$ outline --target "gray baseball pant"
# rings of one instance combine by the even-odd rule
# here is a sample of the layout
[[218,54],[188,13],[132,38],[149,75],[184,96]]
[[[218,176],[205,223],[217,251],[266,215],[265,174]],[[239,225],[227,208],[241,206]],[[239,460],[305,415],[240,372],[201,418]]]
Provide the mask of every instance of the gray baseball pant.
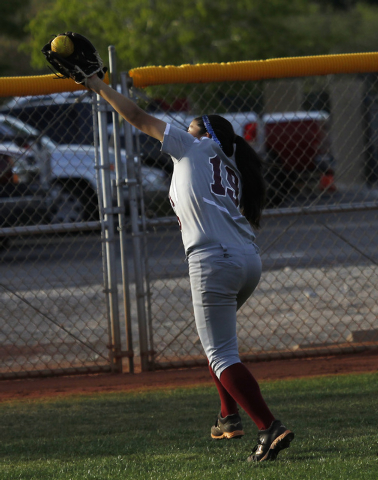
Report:
[[253,243],[243,245],[229,245],[217,244],[207,245],[196,249],[188,255],[189,272],[195,320],[198,334],[212,369],[219,379],[225,369],[233,364],[240,362],[236,330],[236,319],[237,311],[250,296],[258,284],[261,276],[262,266],[258,247]]

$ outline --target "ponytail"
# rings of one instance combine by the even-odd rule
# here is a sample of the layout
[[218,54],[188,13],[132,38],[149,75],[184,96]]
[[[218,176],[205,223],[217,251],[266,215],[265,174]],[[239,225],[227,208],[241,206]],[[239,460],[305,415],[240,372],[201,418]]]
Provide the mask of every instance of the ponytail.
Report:
[[234,140],[236,145],[235,156],[236,165],[241,174],[242,186],[242,193],[240,205],[240,210],[252,226],[258,229],[260,226],[260,221],[263,209],[265,205],[266,190],[265,183],[262,172],[262,162],[259,156],[256,152],[241,136],[235,135]]

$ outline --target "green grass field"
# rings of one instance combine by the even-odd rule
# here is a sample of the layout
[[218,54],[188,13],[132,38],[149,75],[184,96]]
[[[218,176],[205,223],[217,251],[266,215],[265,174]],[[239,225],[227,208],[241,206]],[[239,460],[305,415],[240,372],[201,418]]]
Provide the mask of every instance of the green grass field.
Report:
[[185,388],[132,393],[111,393],[28,401],[15,401],[0,404],[0,480],[40,480],[131,479],[135,480],[196,479],[281,479],[296,480],[313,479],[378,480],[378,373],[361,375],[337,376],[288,381],[265,382],[261,384],[262,391],[274,414],[295,431],[296,437],[290,448],[280,453],[277,461],[257,465],[248,463],[246,459],[255,443],[257,430],[253,423],[242,413],[246,435],[242,440],[216,441],[210,440],[209,431],[219,407],[217,393],[214,387]]

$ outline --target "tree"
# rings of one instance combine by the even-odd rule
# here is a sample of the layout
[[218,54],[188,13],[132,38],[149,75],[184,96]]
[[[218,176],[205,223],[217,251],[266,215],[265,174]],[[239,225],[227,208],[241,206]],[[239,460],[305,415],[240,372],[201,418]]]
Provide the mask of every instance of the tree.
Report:
[[267,58],[282,56],[288,51],[301,54],[300,44],[305,39],[289,26],[288,21],[299,14],[305,14],[308,9],[308,2],[303,0],[235,0],[231,2],[227,0],[180,0],[167,0],[159,2],[152,0],[51,0],[49,8],[39,11],[29,24],[31,39],[29,46],[34,67],[40,67],[46,63],[40,52],[41,47],[55,34],[69,30],[79,32],[88,37],[96,45],[102,57],[106,59],[108,45],[115,45],[120,69],[126,69],[148,65],[177,65],[210,62],[224,62]]
[[315,0],[316,2],[324,8],[328,8],[327,7],[332,9],[346,11],[350,10],[356,6],[357,2],[357,0]]
[[[67,31],[76,31],[86,36],[94,43],[107,64],[108,45],[116,46],[119,71],[147,65],[176,65],[202,63],[225,62],[307,55],[322,55],[332,53],[346,53],[350,51],[375,51],[376,7],[352,0],[241,0],[167,0],[161,1],[151,0],[31,0],[34,9],[28,28],[30,37],[23,47],[30,57],[33,67],[47,71],[47,64],[40,50],[53,35]],[[367,0],[372,3],[378,0]],[[343,5],[349,8],[339,8]]]
[[27,16],[26,16],[30,1],[28,0],[11,0],[13,1],[0,2],[0,31],[2,36],[7,36],[15,38],[25,36],[24,28],[27,21]]
[[12,68],[12,61],[16,55],[10,55],[10,52],[15,49],[17,54],[17,48],[19,41],[25,37],[25,26],[28,20],[27,15],[29,4],[29,0],[13,0],[0,3],[0,68],[0,75],[7,74]]

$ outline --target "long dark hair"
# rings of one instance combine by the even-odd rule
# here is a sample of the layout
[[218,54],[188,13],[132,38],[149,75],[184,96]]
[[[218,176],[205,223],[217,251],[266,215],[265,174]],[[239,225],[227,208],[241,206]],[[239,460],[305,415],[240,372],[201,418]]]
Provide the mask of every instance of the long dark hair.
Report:
[[[266,189],[262,171],[262,162],[259,156],[256,152],[241,136],[235,135],[232,124],[224,118],[218,115],[207,115],[207,118],[210,123],[212,129],[220,143],[223,151],[230,158],[234,152],[234,145],[236,146],[235,151],[235,157],[236,165],[241,175],[242,193],[240,203],[240,211],[254,228],[260,228],[260,220],[265,203]],[[200,135],[204,135],[207,131],[203,118],[198,116],[195,120],[200,128]]]

